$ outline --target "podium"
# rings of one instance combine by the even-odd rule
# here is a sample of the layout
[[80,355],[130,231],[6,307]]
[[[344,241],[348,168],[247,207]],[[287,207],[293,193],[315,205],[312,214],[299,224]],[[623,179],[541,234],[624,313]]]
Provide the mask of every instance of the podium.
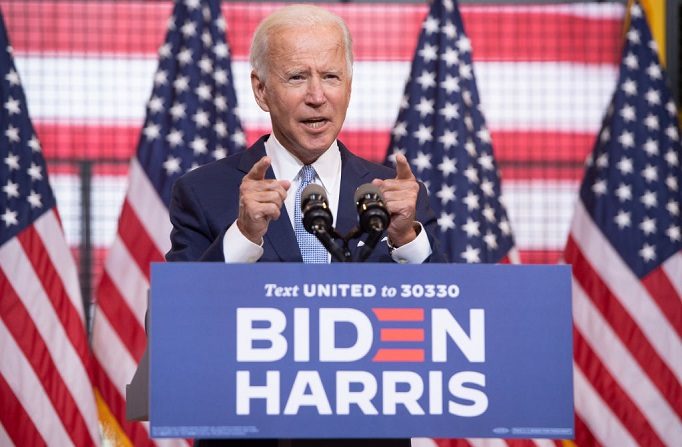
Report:
[[251,438],[388,438],[437,437],[572,438],[574,431],[572,373],[571,266],[339,264],[255,264],[171,263],[152,265],[149,347],[127,392],[127,416],[132,419],[150,419],[152,437]]

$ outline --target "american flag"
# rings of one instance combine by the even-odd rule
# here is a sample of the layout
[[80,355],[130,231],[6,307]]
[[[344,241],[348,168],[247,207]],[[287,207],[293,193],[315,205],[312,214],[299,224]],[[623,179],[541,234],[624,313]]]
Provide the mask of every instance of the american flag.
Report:
[[94,322],[93,337],[96,385],[121,430],[113,426],[110,438],[124,437],[137,446],[151,444],[147,423],[125,421],[124,387],[131,379],[146,346],[144,324],[151,262],[162,261],[164,253],[170,248],[169,236],[171,227],[168,214],[172,183],[184,173],[202,164],[219,159],[245,146],[245,139],[236,111],[236,96],[234,91],[229,48],[226,42],[226,24],[220,10],[220,1],[185,0],[176,2],[169,22],[165,43],[161,46],[152,95],[147,104],[146,117],[136,155],[131,161],[128,190],[119,219],[117,234],[108,254],[102,278],[96,292],[97,311]]
[[642,8],[636,3],[630,7],[631,23],[627,32],[617,86],[593,152],[589,157],[565,252],[565,260],[573,265],[574,363],[576,422],[576,441],[580,446],[601,445],[679,445],[682,439],[682,249],[680,205],[682,180],[680,132],[677,110]]
[[91,380],[89,354],[84,318],[83,306],[75,263],[66,242],[57,211],[55,198],[49,184],[45,161],[30,119],[20,78],[16,70],[3,18],[0,13],[0,165],[0,301],[0,445],[65,445],[86,446],[99,445],[96,405]]
[[434,0],[424,21],[397,120],[392,130],[387,159],[391,161],[398,152],[407,157],[415,174],[429,189],[440,230],[440,241],[451,262],[492,263],[505,259],[513,248],[514,243],[506,211],[500,200],[500,179],[492,148],[491,139],[480,105],[472,61],[471,43],[465,34],[462,20],[456,2],[452,0]]

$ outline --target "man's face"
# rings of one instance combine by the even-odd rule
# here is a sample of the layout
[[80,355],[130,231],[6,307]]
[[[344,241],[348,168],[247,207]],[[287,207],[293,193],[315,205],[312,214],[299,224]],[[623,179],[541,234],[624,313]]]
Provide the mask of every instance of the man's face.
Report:
[[343,124],[350,98],[351,86],[351,74],[345,58],[342,33],[335,25],[285,29],[270,40],[266,80],[261,79],[253,72],[251,77],[253,90],[259,106],[270,113],[274,134],[282,145],[306,164],[311,163],[327,150],[339,133]]

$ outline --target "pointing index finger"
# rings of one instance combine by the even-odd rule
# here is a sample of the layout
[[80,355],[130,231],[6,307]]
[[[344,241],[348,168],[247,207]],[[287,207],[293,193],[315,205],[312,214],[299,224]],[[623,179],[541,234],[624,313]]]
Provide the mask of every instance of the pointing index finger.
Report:
[[269,157],[265,156],[260,159],[257,163],[256,162],[247,174],[246,173],[246,178],[253,180],[264,180],[266,172],[270,165],[271,161]]
[[403,154],[397,154],[395,158],[396,164],[396,170],[397,172],[396,179],[401,180],[410,180],[415,178],[412,172],[408,162],[406,158]]

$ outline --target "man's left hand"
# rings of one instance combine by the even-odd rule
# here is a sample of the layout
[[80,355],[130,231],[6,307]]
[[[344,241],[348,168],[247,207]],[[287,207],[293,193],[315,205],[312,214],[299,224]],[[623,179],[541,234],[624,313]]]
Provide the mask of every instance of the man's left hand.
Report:
[[391,221],[387,231],[391,245],[398,247],[413,241],[418,236],[415,228],[416,210],[416,203],[419,191],[419,185],[411,170],[408,162],[405,156],[401,154],[396,154],[396,169],[397,173],[395,179],[375,179],[372,183],[380,189],[391,217]]

